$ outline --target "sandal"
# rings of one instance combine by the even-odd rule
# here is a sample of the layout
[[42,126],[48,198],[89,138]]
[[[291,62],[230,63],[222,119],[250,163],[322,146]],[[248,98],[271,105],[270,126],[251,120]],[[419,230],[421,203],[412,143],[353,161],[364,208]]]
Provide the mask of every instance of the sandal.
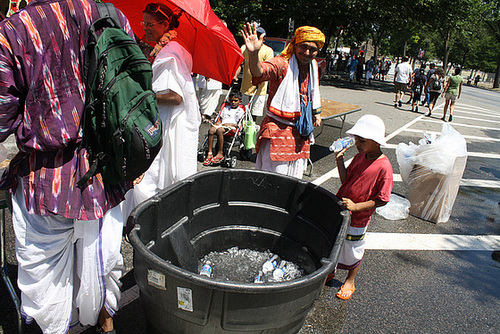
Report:
[[[343,300],[347,300],[351,298],[352,294],[355,292],[355,288],[354,286],[351,288],[350,289],[344,288],[344,285],[342,285],[339,291],[336,293],[336,297],[337,297]],[[343,296],[343,292],[344,294],[345,292],[349,292],[351,293],[346,296]]]
[[216,157],[213,157],[211,161],[213,165],[214,164],[219,164],[223,159],[224,161],[224,157],[220,157],[214,156]]
[[213,158],[214,160],[213,156],[209,155],[211,156],[206,156],[208,157],[204,160],[203,165],[206,166],[211,166],[213,163]]
[[334,270],[334,271],[327,275],[327,277],[325,281],[324,285],[330,286],[335,276],[336,272],[336,270]]

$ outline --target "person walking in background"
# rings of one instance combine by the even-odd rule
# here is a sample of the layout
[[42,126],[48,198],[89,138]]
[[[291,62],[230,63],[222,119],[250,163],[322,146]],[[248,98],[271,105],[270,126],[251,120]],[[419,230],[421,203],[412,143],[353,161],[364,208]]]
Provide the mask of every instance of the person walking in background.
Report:
[[443,92],[445,99],[445,103],[443,111],[443,116],[441,119],[446,122],[446,117],[448,106],[450,110],[450,115],[448,121],[451,122],[452,120],[456,100],[460,97],[464,80],[460,74],[461,72],[461,68],[455,68],[454,74],[447,79]]
[[402,100],[405,94],[407,87],[410,82],[410,76],[412,72],[412,68],[408,61],[409,60],[407,56],[404,56],[402,62],[396,66],[395,71],[394,78],[394,82],[395,102],[394,107],[402,107]]
[[365,77],[367,81],[368,79],[368,84],[371,85],[372,83],[373,72],[375,67],[375,60],[374,62],[375,57],[372,56],[366,63],[366,72]]
[[[266,101],[267,87],[267,81],[260,83],[257,87],[252,84],[252,76],[249,65],[249,52],[244,44],[241,49],[245,59],[243,69],[243,74],[240,91],[242,92],[243,96],[242,103],[247,106],[252,98],[252,102],[250,105],[250,111],[255,121],[258,116],[263,116]],[[272,59],[274,55],[273,49],[263,43],[260,49],[258,55],[259,62],[263,62]],[[257,27],[257,35],[259,39],[262,36],[265,41],[266,31],[261,27]],[[238,69],[235,76],[235,80],[239,76],[240,69]]]
[[428,105],[429,111],[425,116],[430,117],[435,104],[437,100],[441,93],[444,81],[445,74],[443,68],[438,67],[430,77],[425,87],[429,93],[429,107]]
[[358,62],[357,56],[353,55],[349,66],[349,82],[352,82],[356,77],[356,73],[358,69],[358,65],[359,61]]
[[375,64],[374,57],[373,55],[366,63],[366,72],[365,77],[367,81],[368,79],[368,84],[371,85],[371,81],[374,73]]
[[356,72],[356,82],[359,84],[361,84],[361,80],[363,76],[364,68],[364,57],[360,56],[357,57],[358,62]]
[[481,78],[480,75],[477,75],[474,80],[474,86],[476,87],[478,86],[478,82],[479,82]]
[[[385,126],[383,120],[374,115],[363,115],[347,133],[355,137],[355,145],[359,153],[354,158],[346,169],[344,162],[344,154],[348,147],[337,153],[335,158],[342,184],[336,195],[341,200],[344,207],[350,211],[351,215],[350,225],[339,256],[338,267],[349,271],[344,283],[336,294],[338,298],[345,300],[350,299],[355,290],[355,277],[360,268],[365,248],[364,237],[372,215],[377,207],[383,206],[389,202],[393,184],[393,171],[389,160],[381,151],[380,146],[385,144]],[[325,285],[334,278],[335,271],[327,277]]]
[[419,69],[417,68],[414,73],[411,86],[412,94],[412,112],[418,112],[418,107],[420,103],[421,97],[421,95],[424,90],[425,85],[426,83],[426,79],[427,79],[425,75],[424,66]]
[[222,83],[214,79],[208,78],[202,75],[198,75],[197,85],[198,89],[198,99],[200,107],[200,111],[202,116],[203,121],[210,121],[219,104],[219,99],[222,92]]
[[[429,82],[432,75],[436,70],[434,62],[429,65],[429,70],[426,75],[426,82]],[[424,91],[425,97],[424,95],[424,100],[422,103],[422,105],[428,104],[426,105],[428,106],[430,99],[430,94],[426,86]]]
[[[117,311],[120,298],[120,279],[125,270],[120,251],[123,227],[123,222],[104,218],[108,216],[109,210],[123,200],[125,192],[132,187],[132,182],[122,182],[116,185],[104,184],[100,173],[93,175],[83,189],[76,188],[77,181],[89,170],[88,152],[80,147],[80,126],[85,106],[84,57],[89,28],[100,16],[95,2],[88,0],[75,1],[65,0],[38,0],[30,3],[23,10],[0,22],[0,93],[1,97],[0,142],[6,140],[11,134],[15,135],[19,150],[0,181],[1,189],[10,189],[12,193],[12,218],[16,239],[16,254],[18,262],[18,286],[21,291],[21,313],[29,325],[34,319],[44,333],[64,334],[75,324],[95,325],[100,332],[115,333],[112,315]],[[128,20],[117,10],[120,25],[133,38]]]
[[302,178],[305,167],[310,156],[310,146],[313,139],[312,126],[319,126],[321,122],[320,112],[321,102],[319,87],[319,76],[318,65],[315,58],[325,41],[325,36],[318,28],[304,26],[297,29],[292,40],[280,55],[264,62],[259,62],[258,53],[263,43],[263,36],[257,38],[256,27],[246,23],[243,28],[242,33],[249,56],[249,65],[253,78],[253,84],[257,85],[265,81],[269,81],[269,98],[267,103],[268,111],[261,125],[256,147],[257,154],[256,169],[275,172],[295,177]]

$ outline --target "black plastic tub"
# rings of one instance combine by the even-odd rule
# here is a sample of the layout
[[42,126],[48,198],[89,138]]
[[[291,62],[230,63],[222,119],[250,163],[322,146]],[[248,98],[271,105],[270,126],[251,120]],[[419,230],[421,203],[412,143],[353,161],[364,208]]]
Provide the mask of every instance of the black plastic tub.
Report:
[[[219,169],[197,174],[172,186],[141,204],[132,212],[128,220],[129,239],[134,249],[135,278],[140,290],[141,298],[148,322],[148,333],[295,333],[299,331],[308,312],[321,291],[326,277],[335,267],[350,219],[348,211],[342,209],[340,201],[331,193],[320,187],[298,179],[268,172],[248,170],[223,170]],[[261,251],[269,250],[283,258],[299,265],[306,272],[303,277],[292,281],[259,284],[217,281],[197,274],[198,259],[212,251],[223,251],[235,246]]]

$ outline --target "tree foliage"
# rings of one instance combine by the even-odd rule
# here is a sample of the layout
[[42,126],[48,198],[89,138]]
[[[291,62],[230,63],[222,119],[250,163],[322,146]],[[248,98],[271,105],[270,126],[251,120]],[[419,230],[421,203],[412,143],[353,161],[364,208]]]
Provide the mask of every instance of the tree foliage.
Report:
[[343,46],[354,47],[364,44],[368,39],[372,41],[377,55],[394,56],[407,55],[415,59],[420,50],[425,50],[424,60],[441,61],[445,68],[449,63],[487,71],[500,68],[500,0],[416,0],[412,1],[390,0],[334,0],[324,1],[302,0],[212,0],[211,4],[218,16],[226,20],[231,31],[238,35],[241,27],[246,21],[256,21],[262,24],[270,37],[289,37],[289,20],[293,20],[296,28],[303,25],[309,25],[317,27],[325,33],[326,39],[325,49],[334,47],[336,38]]

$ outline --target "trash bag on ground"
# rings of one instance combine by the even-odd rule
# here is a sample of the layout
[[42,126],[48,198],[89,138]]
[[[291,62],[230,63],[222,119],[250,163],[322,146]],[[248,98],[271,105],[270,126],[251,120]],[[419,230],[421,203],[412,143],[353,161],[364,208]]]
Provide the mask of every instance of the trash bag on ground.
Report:
[[436,138],[424,133],[424,138],[420,140],[418,145],[411,143],[407,144],[401,143],[397,146],[396,153],[402,179],[409,189],[408,198],[411,204],[410,214],[436,223],[448,221],[450,216],[464,170],[467,158],[466,142],[463,136],[449,124],[445,123],[442,128],[441,134]]
[[400,220],[405,219],[409,216],[410,202],[408,199],[402,197],[395,194],[390,194],[390,201],[385,205],[376,209],[376,213],[380,215],[384,218],[390,220]]

